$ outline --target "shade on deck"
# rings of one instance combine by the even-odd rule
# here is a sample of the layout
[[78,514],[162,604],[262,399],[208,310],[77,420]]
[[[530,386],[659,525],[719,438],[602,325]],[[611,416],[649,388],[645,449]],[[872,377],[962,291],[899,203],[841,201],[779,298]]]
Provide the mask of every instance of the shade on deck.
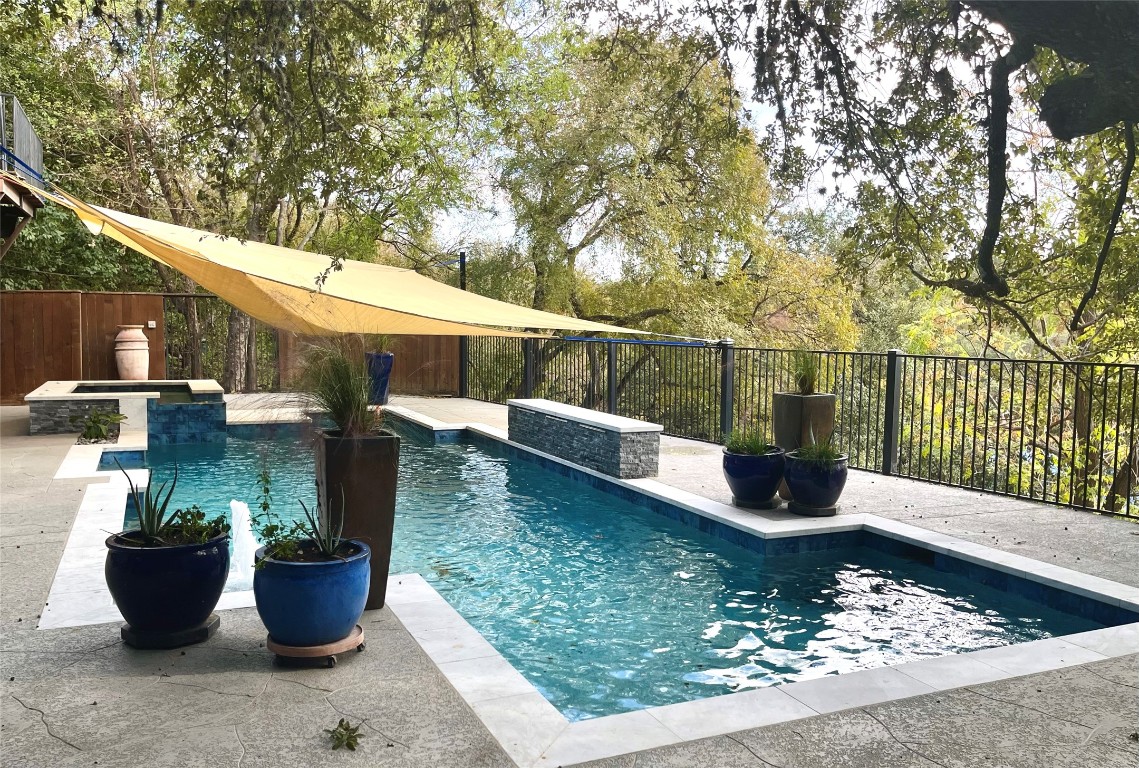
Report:
[[[156,261],[181,272],[206,289],[260,321],[286,331],[318,336],[354,333],[446,335],[528,335],[519,329],[636,334],[647,333],[517,306],[447,286],[411,270],[356,261],[345,261],[341,270],[328,272],[332,259],[324,255],[218,235],[90,205],[59,191],[47,196],[72,209],[94,233],[106,235]],[[317,289],[317,278],[327,272],[324,285]]]

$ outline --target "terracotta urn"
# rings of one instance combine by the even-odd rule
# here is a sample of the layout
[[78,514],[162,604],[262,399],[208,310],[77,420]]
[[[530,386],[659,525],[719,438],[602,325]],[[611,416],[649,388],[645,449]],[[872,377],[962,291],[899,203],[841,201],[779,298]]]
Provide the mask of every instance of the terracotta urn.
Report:
[[115,340],[115,358],[120,380],[137,381],[144,381],[148,379],[149,369],[149,343],[141,325],[121,325]]

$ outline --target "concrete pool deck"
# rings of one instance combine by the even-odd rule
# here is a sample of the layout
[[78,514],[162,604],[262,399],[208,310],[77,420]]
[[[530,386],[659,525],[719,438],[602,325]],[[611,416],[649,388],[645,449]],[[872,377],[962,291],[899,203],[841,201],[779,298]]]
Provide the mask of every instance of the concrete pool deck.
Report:
[[[254,609],[225,611],[220,635],[204,645],[168,652],[126,651],[118,641],[118,624],[34,631],[87,482],[82,479],[52,479],[73,441],[69,436],[26,438],[26,408],[3,408],[0,453],[0,658],[4,696],[0,716],[0,762],[15,766],[98,765],[510,765],[515,764],[424,650],[424,634],[434,631],[437,646],[454,647],[447,630],[414,629],[414,612],[383,610],[365,615],[369,650],[332,670],[276,671],[270,664]],[[934,765],[1133,766],[1139,759],[1139,744],[1127,737],[1139,729],[1137,654],[803,719],[611,758],[596,765],[930,766]],[[843,511],[858,515],[871,506],[878,515],[1139,587],[1139,526],[1089,514],[855,472]],[[667,438],[662,443],[660,482],[715,500],[724,500],[717,447]],[[470,401],[396,397],[395,403],[443,422],[505,424],[505,407]],[[330,752],[320,733],[342,716],[366,722],[358,753]],[[652,745],[638,741],[635,724],[589,735],[595,741],[616,740],[629,749]],[[279,404],[269,396],[257,401],[230,399],[232,411],[276,411]],[[568,764],[589,754],[583,750],[545,764]],[[717,698],[730,725],[733,696]]]

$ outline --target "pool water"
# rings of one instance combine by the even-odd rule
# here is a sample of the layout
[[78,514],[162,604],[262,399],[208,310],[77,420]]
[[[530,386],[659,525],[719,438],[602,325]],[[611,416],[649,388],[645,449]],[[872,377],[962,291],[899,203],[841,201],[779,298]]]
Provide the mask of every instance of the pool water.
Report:
[[[513,462],[466,444],[436,445],[403,438],[392,573],[419,572],[571,721],[816,677],[1094,629],[1100,625],[915,562],[863,547],[770,557],[761,556],[525,461]],[[314,498],[311,450],[296,440],[242,440],[231,437],[225,446],[172,446],[150,450],[147,462],[161,475],[169,475],[176,460],[181,468],[175,503],[197,503],[210,513],[227,511],[231,497],[255,505],[257,472],[264,454],[272,466],[274,506],[300,510],[295,498]]]

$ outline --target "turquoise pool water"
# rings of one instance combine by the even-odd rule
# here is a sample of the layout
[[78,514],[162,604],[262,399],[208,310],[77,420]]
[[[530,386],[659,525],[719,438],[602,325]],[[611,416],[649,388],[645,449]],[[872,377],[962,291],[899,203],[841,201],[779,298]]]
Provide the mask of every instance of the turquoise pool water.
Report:
[[[419,572],[569,719],[593,717],[837,673],[1093,629],[1100,625],[905,559],[862,547],[774,557],[760,556],[528,462],[507,460],[467,444],[435,445],[404,438],[392,572]],[[225,446],[182,446],[153,449],[147,456],[153,470],[169,475],[176,460],[181,470],[176,502],[226,512],[232,497],[255,503],[257,470],[265,454],[274,471],[274,500],[277,507],[298,508],[294,498],[313,498],[311,452],[298,440],[242,440],[231,437]]]

